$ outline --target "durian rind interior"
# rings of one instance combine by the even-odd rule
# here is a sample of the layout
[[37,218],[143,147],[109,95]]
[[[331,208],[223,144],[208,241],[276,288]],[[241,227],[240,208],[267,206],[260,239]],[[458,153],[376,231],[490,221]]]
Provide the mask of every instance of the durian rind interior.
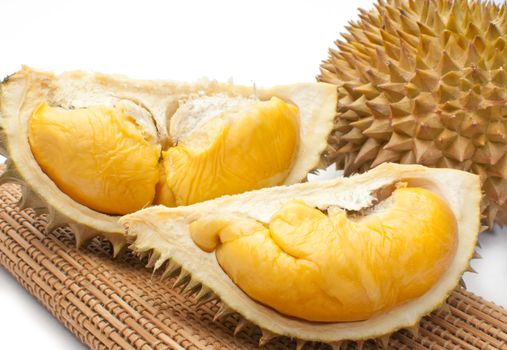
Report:
[[[1,85],[1,109],[4,145],[10,164],[18,175],[36,195],[44,201],[58,217],[59,222],[73,222],[88,229],[99,232],[109,238],[117,238],[123,236],[123,229],[117,224],[117,217],[96,211],[78,202],[62,191],[48,175],[44,173],[34,157],[28,141],[29,130],[29,120],[41,103],[45,103],[52,108],[61,108],[72,112],[80,109],[97,108],[121,108],[130,117],[134,117],[136,125],[147,142],[165,150],[174,144],[170,136],[170,121],[182,102],[192,97],[221,95],[227,98],[250,99],[254,91],[253,88],[204,80],[194,83],[131,80],[124,77],[78,72],[65,73],[61,75],[38,72],[25,67],[8,78]],[[263,102],[275,97],[297,108],[298,118],[298,140],[290,171],[282,183],[288,184],[298,182],[306,177],[306,173],[319,165],[321,151],[326,147],[326,138],[332,127],[332,121],[336,103],[336,90],[332,85],[308,83],[256,90],[257,98]],[[192,124],[195,120],[191,120],[187,123]]]
[[[120,222],[128,228],[128,233],[134,240],[132,247],[135,251],[142,252],[153,250],[159,258],[154,267],[160,267],[168,258],[180,265],[198,281],[218,295],[225,304],[259,327],[280,335],[307,340],[330,342],[346,339],[353,340],[373,338],[392,333],[398,329],[415,325],[419,319],[441,305],[457,284],[462,274],[467,268],[474,251],[479,228],[480,185],[477,176],[454,170],[425,168],[421,166],[411,166],[384,164],[364,174],[325,182],[300,184],[289,187],[275,187],[217,199],[185,207],[174,208],[154,207],[123,217]],[[457,228],[457,244],[456,251],[447,269],[430,290],[415,299],[378,314],[364,321],[325,323],[316,323],[285,316],[253,300],[237,287],[220,266],[213,252],[209,253],[199,248],[192,239],[189,228],[191,223],[206,215],[248,216],[257,221],[266,223],[287,203],[293,200],[303,201],[308,206],[323,210],[335,206],[356,212],[369,207],[374,203],[376,190],[405,181],[409,187],[423,188],[432,192],[446,202],[456,220]]]

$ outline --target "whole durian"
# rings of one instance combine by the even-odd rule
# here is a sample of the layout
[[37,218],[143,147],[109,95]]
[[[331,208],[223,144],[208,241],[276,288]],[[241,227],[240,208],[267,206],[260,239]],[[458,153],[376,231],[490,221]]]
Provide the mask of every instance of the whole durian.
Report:
[[482,208],[490,228],[496,220],[499,225],[507,225],[507,75],[505,71],[507,60],[507,8],[490,2],[457,0],[431,0],[427,1],[405,0],[380,0],[371,11],[360,10],[360,20],[347,27],[348,33],[342,35],[343,39],[335,42],[337,48],[332,48],[328,59],[322,63],[319,81],[334,83],[338,86],[338,111],[326,155],[329,162],[334,162],[348,174],[364,171],[384,162],[415,163],[436,167],[450,167],[469,171],[480,175],[485,196]]

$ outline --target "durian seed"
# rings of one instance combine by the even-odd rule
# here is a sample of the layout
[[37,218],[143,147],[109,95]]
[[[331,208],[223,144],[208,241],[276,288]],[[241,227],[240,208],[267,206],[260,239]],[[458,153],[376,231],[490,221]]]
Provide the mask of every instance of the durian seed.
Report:
[[219,309],[213,318],[213,321],[216,321],[222,319],[227,316],[233,313],[235,311],[232,309],[226,304],[222,302]]
[[235,328],[234,332],[234,336],[237,336],[250,322],[248,321],[244,318],[240,318],[239,322],[238,323]]
[[65,216],[61,214],[53,208],[51,206],[48,211],[48,222],[46,226],[45,231],[46,233],[50,233],[56,229],[63,226],[67,225],[69,221],[69,219]]
[[259,346],[262,347],[266,345],[273,339],[278,336],[269,330],[263,329],[261,327],[262,335],[259,340]]
[[174,283],[172,287],[172,288],[176,288],[187,284],[190,280],[190,273],[183,269],[181,269],[180,273]]

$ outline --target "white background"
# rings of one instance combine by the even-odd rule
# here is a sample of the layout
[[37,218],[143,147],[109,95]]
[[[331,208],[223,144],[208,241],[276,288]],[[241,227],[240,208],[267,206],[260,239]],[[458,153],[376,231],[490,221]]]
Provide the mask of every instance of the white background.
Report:
[[[266,85],[315,80],[320,61],[326,58],[328,48],[343,30],[347,21],[357,19],[357,7],[370,8],[372,1],[171,1],[36,1],[0,0],[0,77],[17,71],[22,63],[36,68],[58,72],[77,69],[124,74],[138,78],[184,80],[191,81],[204,76],[224,81],[232,77],[236,83]],[[0,268],[0,335],[3,349],[80,349],[84,347],[75,337],[62,326],[4,270]],[[464,275],[470,290],[507,308],[507,230],[497,229],[495,233],[481,235],[483,260],[472,263],[480,275]]]

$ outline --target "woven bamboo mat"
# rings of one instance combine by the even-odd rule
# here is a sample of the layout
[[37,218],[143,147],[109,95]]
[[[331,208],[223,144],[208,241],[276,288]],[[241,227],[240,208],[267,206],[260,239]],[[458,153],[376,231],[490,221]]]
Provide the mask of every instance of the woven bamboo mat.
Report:
[[[238,320],[237,315],[230,315],[219,321],[213,321],[213,315],[217,312],[218,306],[210,302],[197,308],[194,298],[181,295],[180,289],[171,289],[172,280],[161,281],[144,267],[142,263],[127,253],[113,261],[108,243],[96,238],[84,249],[75,249],[72,233],[67,229],[59,229],[51,234],[43,234],[46,221],[45,215],[37,217],[31,209],[20,211],[15,205],[19,195],[19,187],[9,184],[0,186],[0,264],[6,269],[57,318],[84,343],[93,349],[257,349],[260,335],[259,330],[252,326],[242,329],[236,336],[232,336]],[[399,349],[507,349],[507,311],[468,292],[459,287],[448,300],[450,310],[435,312],[422,320],[417,336],[404,330],[397,333],[390,339],[389,348]],[[296,345],[293,340],[276,338],[264,346],[268,349],[293,349]],[[305,349],[329,349],[327,344],[306,344]],[[374,349],[377,345],[372,342],[366,342],[364,349]],[[347,348],[354,349],[355,345],[351,343]]]

